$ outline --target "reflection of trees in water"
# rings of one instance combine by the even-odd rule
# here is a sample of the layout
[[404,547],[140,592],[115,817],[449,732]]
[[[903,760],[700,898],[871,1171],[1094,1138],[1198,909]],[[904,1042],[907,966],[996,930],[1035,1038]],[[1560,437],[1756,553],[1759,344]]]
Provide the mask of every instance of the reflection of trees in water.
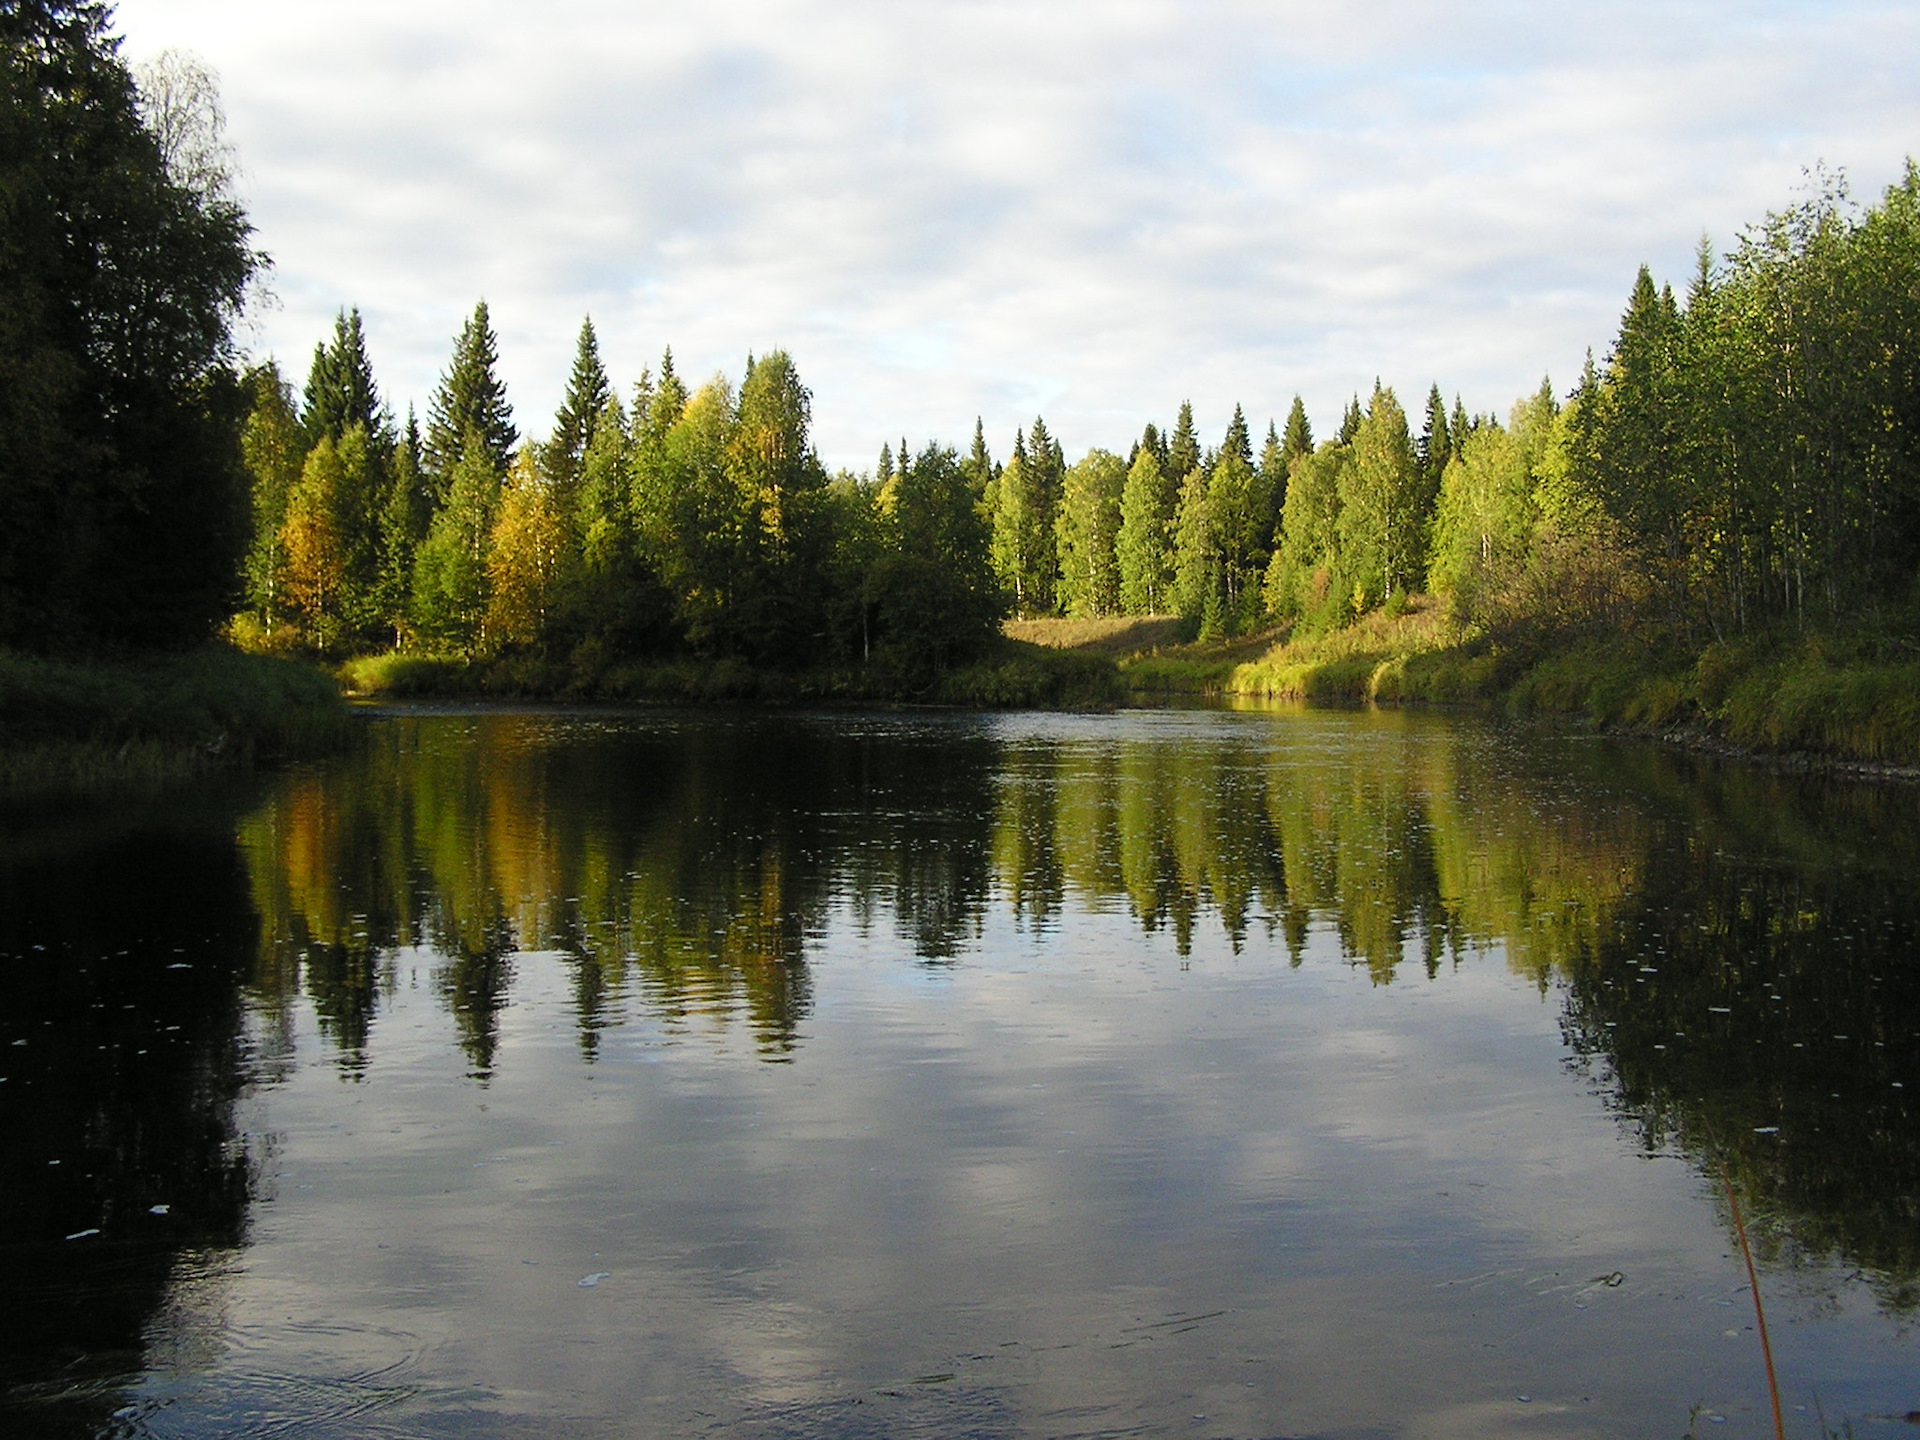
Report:
[[1920,1128],[1913,1060],[1920,1043],[1920,907],[1913,881],[1920,855],[1911,819],[1911,791],[1854,789],[1816,801],[1810,787],[1734,770],[1681,793],[1687,809],[1668,823],[1634,904],[1604,931],[1568,989],[1567,1038],[1651,1148],[1674,1144],[1711,1171],[1726,1165],[1761,1236],[1790,1259],[1840,1259],[1867,1272],[1883,1304],[1900,1311],[1920,1308]]
[[630,1001],[674,1022],[743,1015],[768,1058],[789,1052],[812,1001],[805,946],[842,897],[870,921],[884,911],[927,957],[947,956],[977,920],[988,888],[984,767],[993,751],[967,735],[878,743],[816,725],[716,721],[675,730],[569,727],[563,744],[540,717],[499,716],[454,722],[393,722],[374,727],[363,754],[293,776],[242,828],[263,928],[258,988],[282,1009],[303,990],[348,1068],[359,1068],[393,950],[423,944],[441,958],[440,984],[476,1076],[489,1074],[516,951],[557,950],[572,966],[582,1050],[591,1057],[603,1031]]
[[84,819],[65,818],[65,843],[33,855],[37,827],[21,826],[0,871],[0,1194],[0,1433],[106,1434],[140,1368],[144,1331],[170,1293],[182,1263],[241,1244],[249,1189],[249,1163],[232,1109],[243,1080],[238,984],[253,946],[245,881],[228,832],[231,811],[199,816],[183,797],[162,821],[101,815],[94,844],[83,844]]
[[1650,747],[1532,746],[1400,715],[1327,721],[1314,745],[1250,724],[1179,732],[996,737],[986,728],[760,720],[617,731],[517,717],[376,726],[364,757],[293,779],[244,827],[265,937],[258,984],[283,1000],[302,986],[348,1064],[362,1053],[395,945],[428,944],[442,959],[441,987],[476,1075],[487,1075],[518,949],[557,950],[572,967],[581,1046],[588,1056],[631,1006],[678,1023],[745,1021],[768,1059],[791,1052],[811,1002],[808,954],[836,905],[860,927],[889,925],[928,960],[953,957],[1001,904],[1029,931],[1048,931],[1070,906],[1123,907],[1188,955],[1202,926],[1218,924],[1235,952],[1262,925],[1299,961],[1315,935],[1385,984],[1414,962],[1434,977],[1448,958],[1492,950],[1543,988],[1565,987],[1568,1032],[1652,1143],[1725,1154],[1753,1201],[1805,1250],[1842,1253],[1886,1277],[1883,1294],[1902,1305],[1919,1271],[1915,1124],[1892,1080],[1916,1040],[1914,980],[1901,956],[1920,938],[1904,886],[1919,860],[1907,792],[1833,791],[1738,768],[1719,773]]

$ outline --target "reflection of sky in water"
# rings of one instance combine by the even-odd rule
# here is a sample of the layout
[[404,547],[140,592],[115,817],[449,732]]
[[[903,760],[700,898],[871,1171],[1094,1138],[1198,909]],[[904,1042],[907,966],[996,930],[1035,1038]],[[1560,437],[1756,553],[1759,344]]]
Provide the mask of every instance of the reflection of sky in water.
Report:
[[[1571,963],[1640,879],[1661,807],[1577,743],[1527,750],[1470,728],[1398,717],[1178,716],[715,724],[667,744],[648,794],[613,800],[600,768],[550,764],[551,722],[504,727],[478,793],[455,780],[359,818],[343,777],[295,778],[246,833],[269,935],[248,1026],[264,1082],[241,1105],[261,1179],[245,1249],[181,1262],[173,1307],[154,1319],[142,1424],[166,1436],[298,1422],[315,1434],[1677,1435],[1696,1402],[1731,1436],[1770,1430],[1743,1270],[1695,1164],[1623,1128],[1600,1076],[1570,1070],[1565,1023]],[[1804,1256],[1766,1272],[1788,1405],[1821,1400],[1831,1417],[1911,1409],[1912,1341],[1847,1271]],[[447,938],[486,933],[500,970],[481,1083]],[[312,967],[319,932],[371,938],[364,1010],[350,1025]],[[798,1002],[771,1011],[753,969],[768,947],[802,972]],[[928,746],[956,738],[988,747],[941,775]],[[1738,789],[1682,793],[1700,811],[1740,812]],[[940,944],[898,914],[905,895],[939,919]],[[433,762],[470,778],[473,756],[446,745]],[[760,751],[756,776],[727,772],[741,742]],[[652,898],[645,861],[681,878]],[[410,930],[415,944],[380,944],[383,923]]]

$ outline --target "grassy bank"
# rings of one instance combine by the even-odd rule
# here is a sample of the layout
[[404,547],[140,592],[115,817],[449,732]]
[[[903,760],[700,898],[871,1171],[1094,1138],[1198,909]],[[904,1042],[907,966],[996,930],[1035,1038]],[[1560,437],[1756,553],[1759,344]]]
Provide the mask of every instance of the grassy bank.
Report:
[[1145,617],[1043,618],[1008,621],[1004,629],[1009,636],[1053,652],[1101,656],[1117,663],[1125,690],[1134,696],[1219,695],[1229,692],[1235,672],[1247,662],[1265,653],[1277,640],[1277,631],[1223,640],[1195,641],[1196,622],[1172,616]]
[[[1326,635],[1277,640],[1270,635],[1210,644],[1155,644],[1125,651],[1126,622],[1105,622],[1112,631],[1087,632],[1102,654],[1116,655],[1128,690],[1141,697],[1174,694],[1242,695],[1321,704],[1399,703],[1473,705],[1519,714],[1577,716],[1599,728],[1671,735],[1751,752],[1871,765],[1920,767],[1920,623],[1895,622],[1818,632],[1780,631],[1713,643],[1608,635],[1546,641],[1494,637],[1458,624],[1430,597],[1418,596]],[[1068,649],[1090,643],[1076,628],[1102,622],[1024,621],[1032,637]]]
[[349,723],[345,704],[327,676],[310,666],[242,654],[227,647],[211,646],[191,652],[120,660],[53,659],[0,652],[0,793],[40,792],[131,784],[165,784],[221,767],[315,752],[340,742]]
[[975,708],[1100,708],[1118,703],[1126,692],[1111,658],[1099,653],[1054,649],[1007,638],[971,665],[935,674],[878,663],[861,668],[784,671],[755,667],[741,660],[652,659],[570,663],[523,655],[482,659],[386,654],[351,659],[340,668],[339,679],[350,694],[366,698],[531,699],[640,704],[849,705],[923,704]]

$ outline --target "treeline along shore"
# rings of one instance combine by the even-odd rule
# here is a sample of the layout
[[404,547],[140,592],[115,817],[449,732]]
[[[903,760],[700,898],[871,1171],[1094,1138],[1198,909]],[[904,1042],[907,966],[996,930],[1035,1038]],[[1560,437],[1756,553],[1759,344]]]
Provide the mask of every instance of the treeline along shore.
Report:
[[884,442],[872,471],[827,473],[810,446],[810,394],[784,351],[690,389],[667,354],[621,399],[606,372],[590,320],[582,325],[566,396],[545,441],[521,442],[494,370],[498,350],[483,303],[463,328],[426,420],[397,423],[378,397],[358,313],[342,313],[298,393],[271,365],[252,372],[245,446],[255,524],[236,636],[248,649],[338,656],[356,688],[611,696],[932,699],[1005,704],[1104,698],[1093,664],[1064,677],[999,638],[1000,621],[1179,616],[1193,645],[1120,658],[1132,689],[1199,689],[1329,700],[1493,701],[1784,749],[1895,763],[1920,762],[1920,174],[1911,167],[1874,205],[1859,207],[1829,178],[1793,209],[1767,217],[1718,262],[1705,242],[1684,299],[1640,271],[1612,346],[1563,397],[1549,381],[1500,416],[1471,413],[1433,384],[1416,427],[1393,388],[1377,383],[1319,443],[1300,399],[1258,439],[1239,406],[1218,444],[1203,443],[1185,403],[1173,424],[1070,462],[1042,417],[1016,432],[1002,460],[976,420],[970,447]]
[[[1448,404],[1436,382],[1414,414],[1379,381],[1319,440],[1301,401],[1257,431],[1238,406],[1217,443],[1197,433],[1191,411],[1072,461],[1039,417],[996,454],[978,420],[969,446],[887,440],[872,470],[828,472],[813,447],[811,393],[784,350],[749,357],[740,376],[684,380],[670,353],[618,390],[585,321],[561,406],[543,438],[522,434],[497,371],[499,346],[484,302],[466,320],[424,417],[382,396],[359,312],[343,310],[298,384],[274,363],[247,365],[232,330],[264,261],[238,202],[211,77],[179,58],[131,73],[100,3],[44,3],[0,11],[8,264],[0,278],[0,666],[0,745],[177,743],[202,754],[329,733],[336,701],[276,665],[321,666],[362,694],[1098,705],[1132,690],[1211,690],[1329,700],[1490,701],[1858,759],[1920,763],[1920,171],[1859,207],[1831,177],[1717,258],[1706,242],[1683,297],[1641,271],[1614,342],[1564,394],[1548,381],[1500,417]],[[1175,616],[1192,643],[1135,654],[1010,640],[1007,619],[1103,624]]]

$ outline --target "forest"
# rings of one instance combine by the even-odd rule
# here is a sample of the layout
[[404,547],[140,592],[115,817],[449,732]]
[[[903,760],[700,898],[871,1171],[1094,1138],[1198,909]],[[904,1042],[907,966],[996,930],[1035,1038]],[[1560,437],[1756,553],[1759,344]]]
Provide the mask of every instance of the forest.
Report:
[[1202,640],[1271,630],[1322,633],[1425,592],[1481,633],[1556,637],[1639,628],[1706,642],[1784,626],[1802,629],[1912,614],[1920,555],[1920,354],[1920,174],[1911,167],[1875,204],[1857,208],[1831,178],[1793,208],[1762,220],[1720,261],[1704,243],[1684,298],[1640,271],[1613,344],[1564,397],[1547,381],[1501,416],[1471,413],[1432,384],[1416,430],[1394,389],[1378,382],[1319,444],[1301,401],[1258,441],[1239,406],[1218,443],[1202,443],[1188,404],[1120,449],[1093,448],[1071,464],[1042,417],[1016,432],[1000,461],[977,420],[969,448],[885,443],[871,472],[827,474],[809,446],[810,394],[785,351],[750,359],[737,386],[719,374],[691,391],[667,354],[620,399],[586,320],[564,399],[545,440],[521,440],[496,373],[497,343],[483,302],[462,329],[424,425],[382,405],[358,312],[342,312],[298,392],[270,365],[251,371],[244,449],[255,518],[236,635],[244,644],[336,655],[379,648],[546,655],[590,668],[613,656],[678,653],[772,665],[941,669],[980,652],[1002,617],[1179,614]]
[[499,344],[484,300],[463,324],[423,418],[382,394],[359,311],[344,308],[300,378],[242,355],[233,328],[266,263],[236,197],[212,79],[190,64],[128,69],[102,4],[42,2],[0,9],[7,248],[0,301],[0,646],[19,655],[127,655],[230,640],[244,651],[339,666],[384,659],[495,673],[532,692],[617,693],[606,677],[637,662],[833,678],[804,693],[907,698],[998,649],[1006,617],[1179,615],[1202,643],[1256,635],[1296,642],[1416,607],[1445,615],[1449,643],[1500,655],[1499,680],[1597,634],[1694,656],[1756,636],[1848,635],[1832,653],[1911,665],[1920,606],[1920,173],[1914,167],[1865,206],[1822,170],[1795,204],[1752,225],[1723,256],[1704,241],[1684,294],[1640,271],[1613,340],[1564,393],[1547,380],[1501,415],[1471,413],[1435,381],[1414,413],[1378,379],[1319,441],[1301,400],[1259,431],[1238,405],[1218,441],[1197,434],[1191,407],[1073,460],[1038,416],[996,456],[978,419],[968,446],[887,438],[871,471],[828,473],[811,443],[812,394],[784,349],[748,357],[740,377],[682,378],[669,349],[624,390],[615,385],[586,319],[560,408],[543,435],[522,431],[498,373]]

